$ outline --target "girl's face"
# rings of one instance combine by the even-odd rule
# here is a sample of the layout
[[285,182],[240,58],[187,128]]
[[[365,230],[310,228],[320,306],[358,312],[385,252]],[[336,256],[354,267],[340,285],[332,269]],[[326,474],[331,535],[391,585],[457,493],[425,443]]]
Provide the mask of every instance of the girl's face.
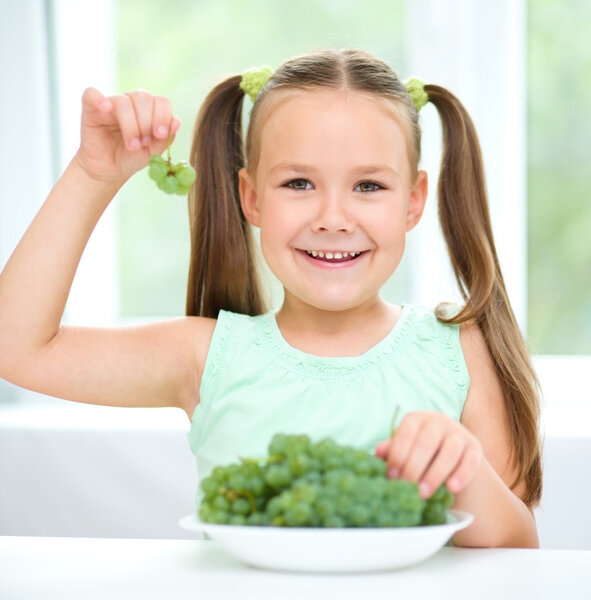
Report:
[[379,290],[397,268],[403,253],[406,233],[419,221],[426,198],[426,173],[420,172],[412,181],[405,136],[392,111],[371,97],[357,92],[333,90],[295,92],[279,102],[269,115],[260,132],[260,156],[254,177],[243,169],[240,173],[240,189],[243,210],[249,222],[260,228],[261,247],[267,263],[285,289],[285,304],[301,302],[322,310],[348,310],[377,299]]

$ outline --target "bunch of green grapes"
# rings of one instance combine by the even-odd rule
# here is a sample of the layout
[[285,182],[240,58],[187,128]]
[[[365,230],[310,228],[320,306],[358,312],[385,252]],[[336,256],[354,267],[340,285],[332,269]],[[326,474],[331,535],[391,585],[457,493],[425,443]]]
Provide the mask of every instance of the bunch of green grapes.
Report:
[[262,525],[296,527],[402,527],[446,523],[447,511],[454,498],[443,485],[427,502],[421,498],[416,484],[402,479],[394,480],[386,477],[386,462],[362,450],[336,444],[330,437],[313,444],[308,436],[276,434],[270,443],[268,457],[260,460],[245,458],[238,464],[217,467],[200,483],[204,496],[198,515],[205,522],[239,525]]
[[447,510],[453,503],[454,497],[444,484],[428,499],[423,510],[422,519],[422,525],[429,525],[442,524],[446,522],[447,514]]
[[149,177],[155,181],[160,189],[167,193],[171,194],[186,195],[189,191],[191,184],[196,180],[196,173],[192,166],[186,161],[182,161],[178,163],[172,163],[169,155],[167,161],[160,155],[154,154],[149,159]]

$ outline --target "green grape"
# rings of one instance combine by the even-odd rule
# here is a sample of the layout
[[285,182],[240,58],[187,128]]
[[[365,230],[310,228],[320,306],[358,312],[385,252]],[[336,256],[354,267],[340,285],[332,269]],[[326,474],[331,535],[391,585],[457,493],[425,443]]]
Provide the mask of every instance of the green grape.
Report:
[[198,514],[203,521],[227,524],[292,527],[407,527],[445,522],[453,497],[443,485],[427,502],[420,497],[416,483],[386,478],[386,462],[359,449],[339,445],[329,438],[314,443],[305,435],[276,434],[268,445],[268,457],[261,459],[241,459],[241,463],[217,467],[201,483],[204,497]]
[[324,520],[323,525],[325,527],[338,528],[346,527],[346,523],[339,516],[331,515],[331,516]]
[[[217,483],[223,483],[228,477],[228,471],[226,467],[216,466],[213,470],[210,477]],[[203,480],[204,482],[207,480]]]
[[184,186],[179,183],[179,185],[176,192],[177,195],[183,196],[188,194],[190,190],[190,186]]
[[149,159],[148,163],[149,167],[148,172],[149,177],[155,181],[160,189],[170,194],[185,195],[189,192],[191,184],[196,180],[196,173],[192,166],[186,161],[182,161],[176,164],[171,162],[170,155],[170,145],[168,151],[168,159],[165,160],[161,155],[152,155]]
[[280,496],[275,496],[271,498],[266,507],[266,512],[270,518],[279,516],[283,510],[281,504]]
[[182,161],[175,166],[175,170],[176,176],[181,186],[189,187],[195,180],[196,178],[196,173],[193,167],[186,161]]
[[247,525],[248,523],[247,519],[242,515],[238,515],[234,514],[228,520],[228,524],[233,525]]
[[290,470],[286,466],[280,465],[271,465],[265,474],[264,477],[265,482],[277,489],[281,489],[288,486],[292,479]]
[[207,499],[211,500],[215,499],[219,489],[219,483],[212,478],[207,478],[202,481],[201,486],[205,496]]
[[151,155],[149,159],[148,163],[150,166],[155,165],[162,165],[166,166],[167,162],[161,155]]
[[172,194],[176,193],[179,186],[178,181],[174,175],[169,174],[164,178],[158,182],[158,187],[167,193]]
[[211,506],[216,510],[227,512],[230,508],[230,504],[226,496],[217,496],[212,502]]
[[247,525],[253,525],[262,526],[270,524],[270,520],[266,514],[262,512],[258,512],[250,515],[246,517]]
[[228,481],[228,485],[235,490],[240,491],[244,491],[247,486],[247,480],[242,473],[236,473],[231,475]]
[[288,442],[288,436],[284,434],[276,434],[272,439],[269,446],[269,453],[272,455],[285,455]]
[[242,515],[246,515],[250,513],[251,507],[248,501],[244,498],[239,497],[232,501],[230,508],[232,513]]
[[149,166],[148,174],[151,179],[157,182],[161,181],[161,180],[167,176],[168,172],[167,168],[165,164],[156,163]]
[[427,525],[444,524],[446,521],[446,511],[441,505],[437,504],[428,504],[425,508],[423,512],[422,519],[422,524]]
[[358,527],[362,527],[367,525],[370,519],[370,513],[368,508],[362,504],[358,504],[352,508],[351,513],[351,522],[353,526]]
[[438,488],[426,502],[423,512],[421,525],[430,525],[443,524],[447,522],[447,510],[453,503],[454,497],[444,484]]

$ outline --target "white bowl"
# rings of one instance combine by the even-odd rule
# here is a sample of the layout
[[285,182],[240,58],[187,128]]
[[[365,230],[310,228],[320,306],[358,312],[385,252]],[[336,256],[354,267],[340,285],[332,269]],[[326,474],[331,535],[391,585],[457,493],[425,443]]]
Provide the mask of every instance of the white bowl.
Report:
[[202,532],[216,542],[230,554],[251,566],[273,570],[311,572],[362,572],[386,570],[406,567],[422,561],[433,555],[447,543],[454,533],[469,526],[473,520],[473,515],[462,511],[449,510],[447,524],[426,526],[382,528],[303,528],[260,526],[240,526],[205,523],[192,514],[181,519],[178,524],[185,529]]

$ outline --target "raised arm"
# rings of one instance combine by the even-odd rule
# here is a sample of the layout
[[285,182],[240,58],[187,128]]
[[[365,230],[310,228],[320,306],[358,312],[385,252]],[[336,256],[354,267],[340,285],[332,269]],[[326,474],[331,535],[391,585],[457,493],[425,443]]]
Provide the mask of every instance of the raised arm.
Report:
[[173,138],[180,122],[172,116],[169,100],[142,91],[106,98],[96,89],[88,88],[82,98],[81,144],[77,153],[53,189],[23,237],[0,276],[0,376],[20,386],[74,401],[123,406],[179,406],[191,414],[196,401],[200,375],[215,322],[210,319],[182,318],[135,328],[102,329],[59,326],[81,254],[98,220],[118,190],[133,173],[146,166],[150,155],[164,151],[169,135]]

